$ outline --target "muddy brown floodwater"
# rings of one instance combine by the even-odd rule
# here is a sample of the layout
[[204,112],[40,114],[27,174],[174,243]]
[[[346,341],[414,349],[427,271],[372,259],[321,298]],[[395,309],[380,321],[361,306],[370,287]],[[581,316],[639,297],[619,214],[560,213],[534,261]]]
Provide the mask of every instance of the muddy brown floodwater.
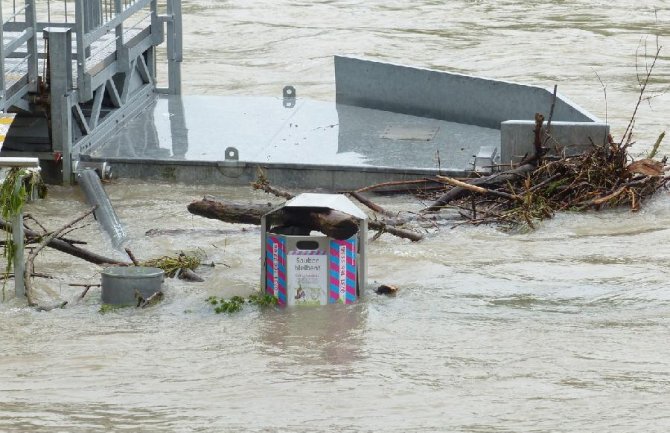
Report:
[[[40,290],[54,292],[47,298],[70,300],[69,308],[39,313],[15,299],[0,304],[0,432],[165,431],[270,432],[666,432],[670,429],[670,292],[667,284],[670,255],[670,197],[663,191],[636,213],[620,210],[588,214],[561,214],[527,234],[507,234],[490,227],[431,230],[424,242],[414,244],[385,235],[369,246],[369,279],[402,287],[397,298],[378,297],[369,290],[357,305],[285,311],[246,309],[234,315],[215,315],[204,298],[248,293],[259,286],[259,231],[191,216],[185,205],[207,193],[239,200],[271,200],[249,188],[160,184],[121,179],[105,186],[132,239],[130,246],[140,259],[198,249],[216,266],[201,270],[205,283],[166,282],[166,299],[155,308],[120,310],[100,315],[99,288],[80,301],[70,283],[97,282],[101,269],[50,250],[38,258],[37,269],[56,278],[35,282]],[[635,55],[668,42],[670,7],[669,1],[431,1],[427,0],[265,1],[184,0],[185,27],[184,94],[278,95],[284,85],[295,84],[300,96],[333,100],[332,54],[348,54],[535,84],[552,86],[612,124],[615,137],[624,130],[638,96],[636,69],[643,70],[645,59]],[[670,98],[663,91],[670,83],[668,54],[664,49],[650,90],[658,96],[640,107],[634,153],[643,154],[668,125]],[[53,187],[49,198],[30,205],[28,210],[53,229],[86,207],[77,188]],[[116,255],[94,222],[71,235],[90,242],[88,247],[103,254]],[[421,208],[414,198],[379,200],[390,209]],[[186,229],[171,236],[145,236],[148,229]],[[660,153],[670,153],[666,142]]]

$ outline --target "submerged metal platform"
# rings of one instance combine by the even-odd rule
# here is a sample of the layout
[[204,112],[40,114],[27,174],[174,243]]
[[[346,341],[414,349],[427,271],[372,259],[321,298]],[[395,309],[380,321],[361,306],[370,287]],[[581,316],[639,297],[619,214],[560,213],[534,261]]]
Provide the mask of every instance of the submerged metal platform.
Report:
[[109,162],[117,176],[172,180],[189,183],[247,184],[255,179],[258,167],[263,168],[273,183],[290,187],[315,187],[333,189],[348,189],[386,180],[437,174],[461,175],[473,170],[473,157],[482,146],[497,146],[500,141],[500,131],[496,129],[336,103],[299,99],[288,105],[283,98],[255,97],[161,96],[152,107],[133,120],[111,140],[90,154],[80,156],[83,160]]
[[516,163],[533,148],[534,115],[554,109],[551,146],[558,152],[578,152],[581,148],[605,141],[609,127],[567,99],[544,88],[437,71],[346,57],[335,57],[336,102],[323,102],[296,98],[296,89],[288,86],[281,97],[253,97],[163,96],[103,145],[80,156],[82,160],[110,163],[117,176],[196,183],[248,184],[256,179],[260,167],[272,184],[296,188],[322,188],[330,190],[346,190],[386,181],[413,179],[430,175],[470,176],[475,172],[490,172],[494,166]]
[[[534,150],[534,114],[553,112],[550,148],[555,153],[576,152],[606,141],[609,126],[561,95],[541,87],[348,57],[334,57],[336,97],[334,102],[321,102],[298,98],[301,90],[288,86],[276,97],[227,97],[181,96],[181,0],[127,0],[114,2],[99,0],[26,0],[23,4],[0,5],[0,15],[6,18],[0,30],[0,110],[15,115],[0,154],[4,156],[39,156],[42,172],[55,181],[70,184],[85,160],[111,167],[117,176],[170,180],[191,183],[249,184],[262,168],[271,183],[288,187],[346,190],[385,181],[402,180],[437,174],[468,176],[474,172],[482,174],[517,163]],[[158,88],[157,66],[164,51],[168,88]]]

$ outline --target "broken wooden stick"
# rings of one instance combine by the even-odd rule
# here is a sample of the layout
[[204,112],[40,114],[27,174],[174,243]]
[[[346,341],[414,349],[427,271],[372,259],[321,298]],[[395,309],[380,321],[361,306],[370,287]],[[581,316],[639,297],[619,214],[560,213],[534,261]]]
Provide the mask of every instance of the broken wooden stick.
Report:
[[271,186],[264,173],[261,171],[258,176],[256,182],[252,183],[252,187],[256,190],[261,190],[279,197],[282,197],[288,200],[289,199],[293,198],[293,195],[287,192],[278,189]]
[[469,184],[465,182],[460,181],[456,179],[444,176],[436,176],[441,180],[453,186],[463,188],[472,192],[484,195],[493,195],[504,198],[510,200],[515,200],[520,201],[523,199],[521,197],[503,192],[489,189],[480,186]]
[[400,228],[386,223],[382,220],[371,220],[367,222],[369,228],[383,233],[388,233],[401,238],[408,239],[414,242],[417,242],[423,239],[424,236],[418,232],[407,229]]
[[139,262],[138,261],[131,250],[128,248],[124,248],[125,251],[128,256],[132,262],[134,266],[140,266]]
[[180,272],[177,274],[178,278],[186,281],[193,282],[202,282],[205,280],[197,274],[195,272],[188,268],[182,268]]
[[29,306],[35,306],[36,304],[33,297],[32,276],[34,269],[34,261],[38,254],[43,249],[56,237],[67,229],[71,227],[91,214],[96,210],[97,206],[95,206],[81,214],[74,219],[45,237],[35,249],[31,253],[26,261],[24,275],[25,291]]
[[74,287],[84,287],[84,291],[80,294],[79,298],[80,300],[84,298],[92,286],[93,287],[101,287],[101,284],[83,284],[71,283],[73,284],[69,284],[69,286]]
[[[484,177],[470,180],[467,184],[476,186],[489,187],[488,188],[505,184],[511,181],[515,181],[525,176],[533,171],[537,167],[533,164],[529,163],[520,166],[514,169]],[[453,201],[461,199],[469,195],[471,191],[465,188],[456,186],[442,195],[429,206],[425,208],[422,212],[433,212],[438,211]]]
[[[62,252],[79,258],[88,262],[100,265],[108,265],[127,266],[128,263],[102,256],[71,244],[56,237],[50,240],[47,246],[48,246]],[[43,238],[43,235],[24,227],[24,232],[26,237],[36,239]],[[0,229],[12,233],[12,225],[8,222],[0,218]]]
[[163,299],[164,295],[162,291],[157,291],[145,299],[137,292],[136,295],[138,300],[137,307],[143,309],[148,307],[154,305],[159,302]]
[[370,191],[374,190],[383,189],[391,187],[407,187],[406,192],[411,190],[410,186],[411,187],[418,189],[428,188],[431,185],[435,184],[439,185],[440,182],[434,179],[428,178],[424,178],[420,179],[416,179],[399,181],[392,181],[380,183],[372,185],[357,189],[356,192],[361,193]]
[[365,197],[360,193],[356,191],[348,192],[348,196],[349,195],[375,212],[385,216],[390,217],[394,216],[393,214]]

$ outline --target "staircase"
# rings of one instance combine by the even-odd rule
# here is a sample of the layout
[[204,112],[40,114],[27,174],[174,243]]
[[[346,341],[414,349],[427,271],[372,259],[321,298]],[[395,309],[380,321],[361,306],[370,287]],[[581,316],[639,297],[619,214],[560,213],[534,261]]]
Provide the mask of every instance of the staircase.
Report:
[[[7,0],[0,7],[0,112],[16,114],[0,152],[1,156],[35,156],[39,158],[45,175],[53,181],[69,184],[73,181],[73,166],[80,153],[91,150],[111,136],[125,123],[152,103],[158,93],[181,94],[180,64],[182,59],[181,0],[46,0],[18,0],[7,6]],[[157,77],[157,47],[165,44],[163,63],[167,64],[166,87],[159,87]]]

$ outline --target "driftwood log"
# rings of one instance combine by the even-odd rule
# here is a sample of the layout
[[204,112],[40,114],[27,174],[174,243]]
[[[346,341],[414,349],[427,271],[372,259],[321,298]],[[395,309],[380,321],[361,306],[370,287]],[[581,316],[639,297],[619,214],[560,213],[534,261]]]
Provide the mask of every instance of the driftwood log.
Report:
[[[358,226],[355,218],[345,213],[325,208],[321,209],[284,208],[278,217],[283,228],[298,227],[305,229],[307,233],[312,230],[320,231],[328,236],[339,240],[348,239],[358,231]],[[187,207],[190,213],[208,218],[221,220],[227,222],[259,225],[263,215],[270,211],[273,207],[265,204],[241,204],[214,198],[210,196],[206,196],[201,200],[194,201]]]
[[[129,263],[106,257],[100,255],[79,247],[78,247],[58,238],[53,238],[47,244],[47,246],[62,252],[79,258],[88,262],[100,265],[112,265],[127,266]],[[41,239],[44,235],[24,227],[24,232],[28,241]],[[12,228],[11,224],[4,220],[0,219],[0,229],[11,232]]]
[[217,219],[225,222],[234,223],[260,225],[261,216],[272,210],[274,206],[270,204],[243,204],[216,198],[212,196],[206,195],[203,199],[194,201],[187,206],[188,211],[193,214],[212,219]]
[[[408,239],[414,242],[419,241],[423,239],[423,235],[411,230],[401,228],[397,227],[409,221],[405,220],[393,220],[387,218],[379,220],[368,220],[368,228],[377,231],[379,236],[383,233],[388,233],[398,237]],[[257,181],[252,183],[252,187],[257,190],[261,190],[279,197],[291,199],[295,196],[291,193],[271,186],[264,173],[260,171]],[[354,192],[349,192],[350,196],[356,199],[376,212],[379,212],[387,216],[391,214],[379,206],[366,199],[359,193],[364,190],[359,190]]]
[[[116,266],[131,266],[132,263],[118,260],[103,256],[76,246],[69,243],[59,238],[53,238],[46,245],[51,248],[81,259],[90,263],[103,266],[107,265]],[[24,232],[26,236],[26,243],[35,241],[45,237],[39,233],[24,227]],[[199,275],[189,269],[181,274],[182,279],[188,281],[204,281]],[[11,233],[12,229],[12,225],[4,220],[0,219],[0,229],[7,231]],[[43,276],[39,274],[33,273],[33,276]]]
[[[309,230],[317,230],[335,239],[347,239],[357,232],[358,228],[356,219],[351,216],[334,210],[326,209],[315,211],[308,211],[300,209],[285,208],[281,218],[283,227],[297,226],[307,228],[306,233],[290,233],[294,234],[309,234]],[[210,196],[206,196],[201,200],[195,201],[188,205],[189,212],[204,217],[234,223],[260,224],[261,216],[270,211],[274,206],[261,204],[240,204],[224,200],[216,199]],[[384,232],[413,241],[418,241],[424,238],[422,234],[413,231],[396,227],[393,223],[382,220],[370,220],[367,225],[370,229]]]

